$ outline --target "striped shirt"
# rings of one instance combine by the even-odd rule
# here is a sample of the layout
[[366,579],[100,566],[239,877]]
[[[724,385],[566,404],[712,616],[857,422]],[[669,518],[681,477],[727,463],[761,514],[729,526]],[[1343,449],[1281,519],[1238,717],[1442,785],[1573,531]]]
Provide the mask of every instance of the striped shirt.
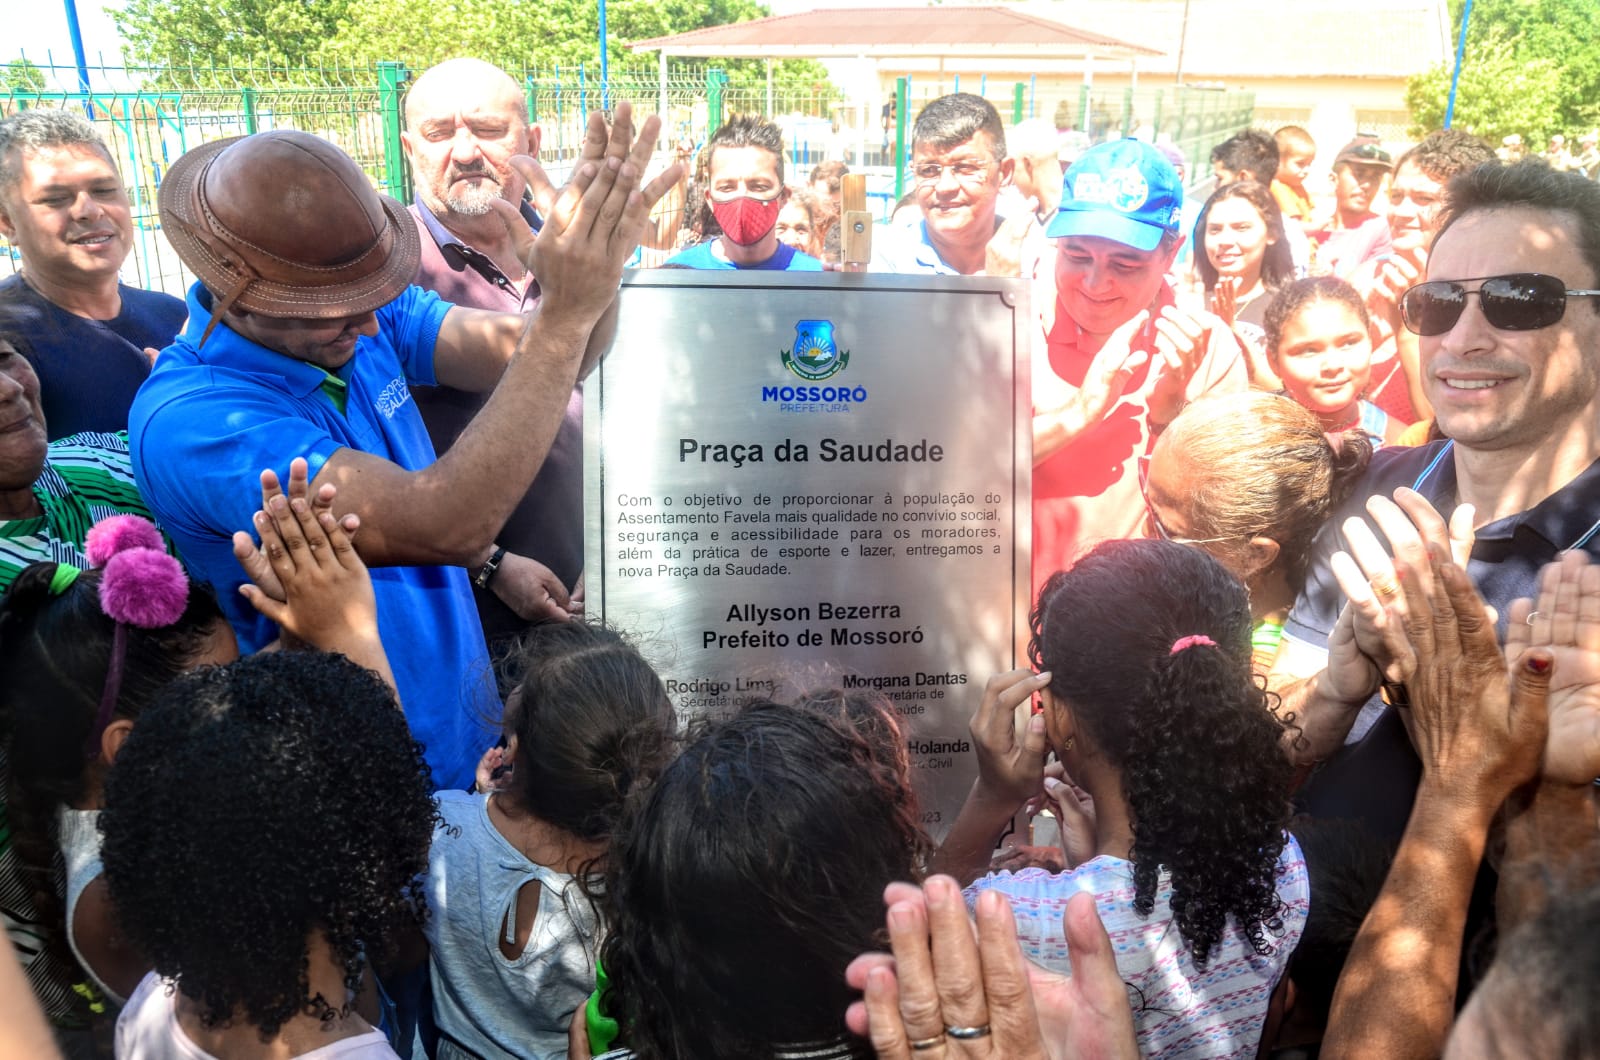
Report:
[[88,567],[82,548],[87,532],[97,521],[123,512],[152,519],[151,512],[138,493],[131,467],[126,433],[81,433],[49,444],[45,466],[32,489],[45,513],[40,517],[0,522],[0,593],[7,589],[24,568],[36,562],[50,561]]
[[1301,937],[1309,908],[1309,886],[1304,859],[1294,837],[1286,835],[1277,870],[1277,895],[1284,904],[1281,933],[1267,932],[1270,952],[1259,956],[1231,919],[1203,971],[1198,969],[1171,913],[1172,884],[1167,873],[1161,875],[1152,912],[1147,918],[1133,910],[1135,891],[1130,861],[1099,855],[1066,874],[1051,874],[1039,869],[992,874],[976,881],[965,890],[970,908],[982,890],[993,889],[1009,897],[1025,956],[1052,971],[1070,974],[1062,917],[1069,899],[1079,891],[1092,893],[1116,956],[1120,977],[1129,985],[1141,1055],[1146,1058],[1255,1057],[1271,995]]
[[[87,532],[98,520],[124,512],[151,518],[135,486],[125,434],[82,433],[49,444],[46,462],[32,489],[45,514],[34,518],[0,521],[0,592],[7,590],[24,567],[48,560],[88,567],[82,548]],[[47,945],[48,932],[60,929],[40,922],[12,845],[3,798],[7,782],[4,756],[0,754],[0,921],[17,950],[34,990],[52,1021],[67,1023],[82,1012],[74,984],[82,973],[61,964]]]

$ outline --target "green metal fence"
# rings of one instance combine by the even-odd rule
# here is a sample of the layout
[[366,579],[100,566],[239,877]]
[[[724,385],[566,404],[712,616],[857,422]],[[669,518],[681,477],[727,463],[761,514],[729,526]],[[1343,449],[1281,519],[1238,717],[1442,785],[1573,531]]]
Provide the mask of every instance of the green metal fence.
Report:
[[[793,174],[801,176],[824,158],[841,158],[869,175],[869,195],[884,218],[905,186],[907,120],[943,91],[973,91],[991,100],[1010,124],[1035,115],[1080,132],[1087,143],[1147,129],[1176,143],[1191,161],[1191,181],[1208,173],[1204,161],[1212,145],[1250,124],[1253,100],[1249,93],[1177,88],[1099,90],[1069,82],[1019,82],[967,77],[943,81],[902,79],[898,122],[883,130],[879,101],[850,103],[829,82],[776,79],[749,62],[730,71],[704,63],[613,65],[604,84],[585,66],[557,69],[507,68],[524,85],[529,116],[542,127],[541,162],[560,181],[581,148],[587,112],[625,100],[663,117],[662,147],[697,148],[732,113],[763,113],[783,127]],[[155,196],[169,163],[194,146],[214,139],[272,129],[298,129],[326,138],[353,156],[380,191],[409,202],[410,179],[400,142],[403,93],[415,73],[400,61],[364,67],[309,69],[196,65],[185,69],[102,66],[90,68],[91,92],[78,91],[74,68],[40,63],[43,85],[36,92],[0,86],[0,115],[36,106],[82,107],[97,125],[120,164],[134,207],[137,246],[124,271],[127,282],[180,294],[191,279],[161,235]],[[0,254],[0,275],[15,268],[14,253]],[[676,217],[661,217],[660,230],[674,229]],[[674,153],[665,149],[657,154],[663,165]]]

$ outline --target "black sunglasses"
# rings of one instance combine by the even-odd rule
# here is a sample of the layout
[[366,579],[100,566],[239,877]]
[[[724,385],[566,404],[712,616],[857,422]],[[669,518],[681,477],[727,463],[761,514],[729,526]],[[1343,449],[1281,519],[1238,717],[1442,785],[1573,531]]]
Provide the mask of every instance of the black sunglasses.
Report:
[[[1554,324],[1562,318],[1568,297],[1587,297],[1600,295],[1600,290],[1568,290],[1560,278],[1536,273],[1520,273],[1455,281],[1428,281],[1412,287],[1402,296],[1400,306],[1404,324],[1411,331],[1424,337],[1445,334],[1454,327],[1465,308],[1468,295],[1478,295],[1484,317],[1492,327],[1509,331],[1537,330]],[[1463,285],[1472,282],[1480,282],[1479,288],[1469,291]]]

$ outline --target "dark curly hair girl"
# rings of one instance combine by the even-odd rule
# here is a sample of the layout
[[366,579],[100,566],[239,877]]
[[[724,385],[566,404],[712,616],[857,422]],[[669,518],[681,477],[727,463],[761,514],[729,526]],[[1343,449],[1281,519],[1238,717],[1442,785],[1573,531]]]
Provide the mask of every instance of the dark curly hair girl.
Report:
[[[1171,912],[1197,968],[1203,969],[1232,919],[1258,953],[1269,953],[1268,933],[1280,931],[1281,904],[1275,883],[1288,815],[1291,765],[1281,746],[1283,726],[1273,715],[1251,669],[1251,614],[1245,589],[1217,560],[1199,550],[1164,541],[1114,541],[1100,544],[1068,571],[1055,573],[1045,584],[1031,618],[1030,654],[1040,671],[1050,671],[1049,696],[1068,711],[1078,734],[1119,776],[1132,827],[1131,855],[1135,911],[1150,916],[1163,868],[1171,874]],[[1212,641],[1174,650],[1183,638],[1198,637]]]
[[[72,962],[66,943],[57,836],[57,809],[84,804],[98,787],[105,767],[95,726],[112,653],[116,622],[105,613],[98,594],[103,571],[87,570],[59,595],[49,590],[59,565],[44,561],[24,568],[0,601],[0,760],[9,766],[4,795],[15,847],[41,921],[57,928],[51,944],[58,957]],[[112,719],[137,720],[159,691],[180,674],[196,666],[222,642],[231,646],[232,635],[213,596],[202,587],[192,586],[183,615],[173,625],[150,629],[127,625],[120,683]]]
[[620,1017],[623,1039],[641,1060],[732,1060],[774,1056],[783,1043],[832,1042],[845,1053],[865,1043],[839,1043],[844,1037],[843,1012],[855,995],[845,983],[844,969],[860,952],[884,946],[882,892],[890,881],[917,878],[928,843],[917,822],[915,798],[879,732],[865,731],[852,704],[813,699],[800,707],[755,702],[725,721],[707,723],[630,814],[613,846],[608,875],[609,933],[601,955],[610,983],[606,1006]]
[[178,679],[151,705],[127,740],[109,777],[102,819],[104,873],[122,929],[211,1029],[241,1018],[267,1041],[302,1013],[332,1021],[349,1015],[347,998],[311,992],[310,938],[319,936],[350,993],[356,991],[367,961],[385,956],[397,931],[413,921],[418,877],[425,869],[435,814],[429,771],[388,686],[344,657],[303,651],[258,655]]

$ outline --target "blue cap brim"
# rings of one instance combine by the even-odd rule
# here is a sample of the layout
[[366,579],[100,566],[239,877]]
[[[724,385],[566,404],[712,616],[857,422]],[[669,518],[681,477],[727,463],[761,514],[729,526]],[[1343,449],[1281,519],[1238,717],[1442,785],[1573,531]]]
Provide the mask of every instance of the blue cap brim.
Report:
[[1093,236],[1109,239],[1143,252],[1153,251],[1159,244],[1165,228],[1132,219],[1105,208],[1074,210],[1064,203],[1046,229],[1046,236],[1051,239],[1067,236]]

